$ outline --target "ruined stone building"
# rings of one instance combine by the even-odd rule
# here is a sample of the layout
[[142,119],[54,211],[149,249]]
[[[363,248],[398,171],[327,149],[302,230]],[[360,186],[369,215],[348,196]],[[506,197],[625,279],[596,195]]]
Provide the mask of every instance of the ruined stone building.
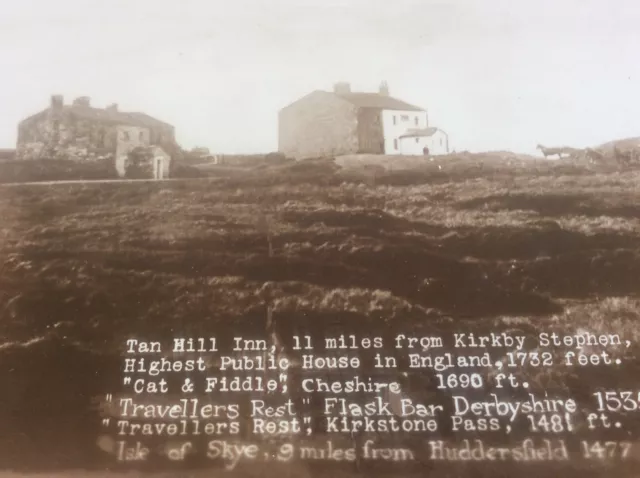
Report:
[[444,131],[430,125],[427,110],[390,96],[388,86],[384,81],[377,92],[352,92],[349,83],[337,83],[332,92],[317,90],[301,98],[279,111],[279,151],[289,157],[298,159],[355,154],[420,155],[428,149],[430,155],[448,154],[448,136]]
[[125,176],[131,161],[131,151],[143,152],[135,157],[143,158],[143,164],[135,164],[145,176],[160,179],[169,175],[171,160],[179,157],[181,151],[176,142],[174,127],[143,113],[119,111],[115,104],[103,109],[92,107],[88,97],[76,98],[71,105],[65,105],[61,95],[53,95],[48,108],[19,122],[16,155],[16,159],[69,159],[79,161],[112,161],[119,176]]

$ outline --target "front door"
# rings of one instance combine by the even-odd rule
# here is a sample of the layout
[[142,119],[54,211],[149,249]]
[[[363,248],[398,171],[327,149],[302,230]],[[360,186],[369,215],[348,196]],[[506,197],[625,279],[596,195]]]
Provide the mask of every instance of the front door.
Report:
[[162,158],[156,158],[155,177],[155,179],[159,179],[159,180],[163,179],[163,162]]

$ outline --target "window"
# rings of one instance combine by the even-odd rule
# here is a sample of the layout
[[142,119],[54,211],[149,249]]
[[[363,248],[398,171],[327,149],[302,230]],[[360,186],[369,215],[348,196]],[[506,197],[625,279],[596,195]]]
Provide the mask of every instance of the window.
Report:
[[409,116],[407,115],[403,115],[402,114],[401,119],[403,122],[409,121]]
[[443,144],[443,140],[444,139],[440,138],[440,146],[444,145]]
[[398,148],[398,140],[396,139],[394,139],[394,149],[397,150]]
[[413,119],[415,119],[415,125],[418,126],[419,124],[419,119],[417,116]]
[[139,139],[140,141],[144,140],[144,131],[140,131],[139,134]]
[[415,139],[416,144],[417,143],[419,143],[419,139],[417,136]]
[[393,117],[393,124],[396,125],[397,123],[397,119],[395,115]]
[[130,139],[129,134],[127,131],[123,131],[122,138],[123,140],[128,141]]

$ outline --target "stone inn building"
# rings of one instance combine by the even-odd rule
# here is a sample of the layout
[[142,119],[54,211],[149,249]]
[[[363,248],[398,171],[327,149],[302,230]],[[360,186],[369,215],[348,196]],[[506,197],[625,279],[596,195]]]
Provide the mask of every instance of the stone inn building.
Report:
[[317,90],[301,98],[279,111],[279,151],[289,157],[300,159],[318,157],[327,157],[352,154],[423,155],[427,150],[430,155],[448,154],[449,142],[447,134],[440,129],[429,125],[428,113],[425,109],[390,96],[388,85],[383,81],[377,93],[352,92],[349,83],[337,83],[332,92]]
[[103,109],[92,107],[88,97],[76,98],[71,105],[65,105],[62,95],[53,95],[48,108],[21,121],[18,126],[18,135],[16,151],[16,159],[68,159],[78,161],[112,161],[119,176],[124,177],[131,162],[130,155],[134,150],[144,152],[140,155],[144,164],[136,164],[145,177],[160,179],[169,176],[171,160],[179,157],[181,151],[175,139],[175,131],[173,126],[143,113],[119,111],[116,104]]

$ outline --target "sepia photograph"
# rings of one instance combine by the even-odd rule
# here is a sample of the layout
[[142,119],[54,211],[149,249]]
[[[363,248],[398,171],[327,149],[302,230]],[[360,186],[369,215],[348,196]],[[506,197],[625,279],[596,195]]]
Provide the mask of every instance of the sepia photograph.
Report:
[[2,5],[0,32],[0,478],[426,477],[489,478],[498,477],[635,478],[640,470],[640,3],[630,0],[109,0],[25,0]]

